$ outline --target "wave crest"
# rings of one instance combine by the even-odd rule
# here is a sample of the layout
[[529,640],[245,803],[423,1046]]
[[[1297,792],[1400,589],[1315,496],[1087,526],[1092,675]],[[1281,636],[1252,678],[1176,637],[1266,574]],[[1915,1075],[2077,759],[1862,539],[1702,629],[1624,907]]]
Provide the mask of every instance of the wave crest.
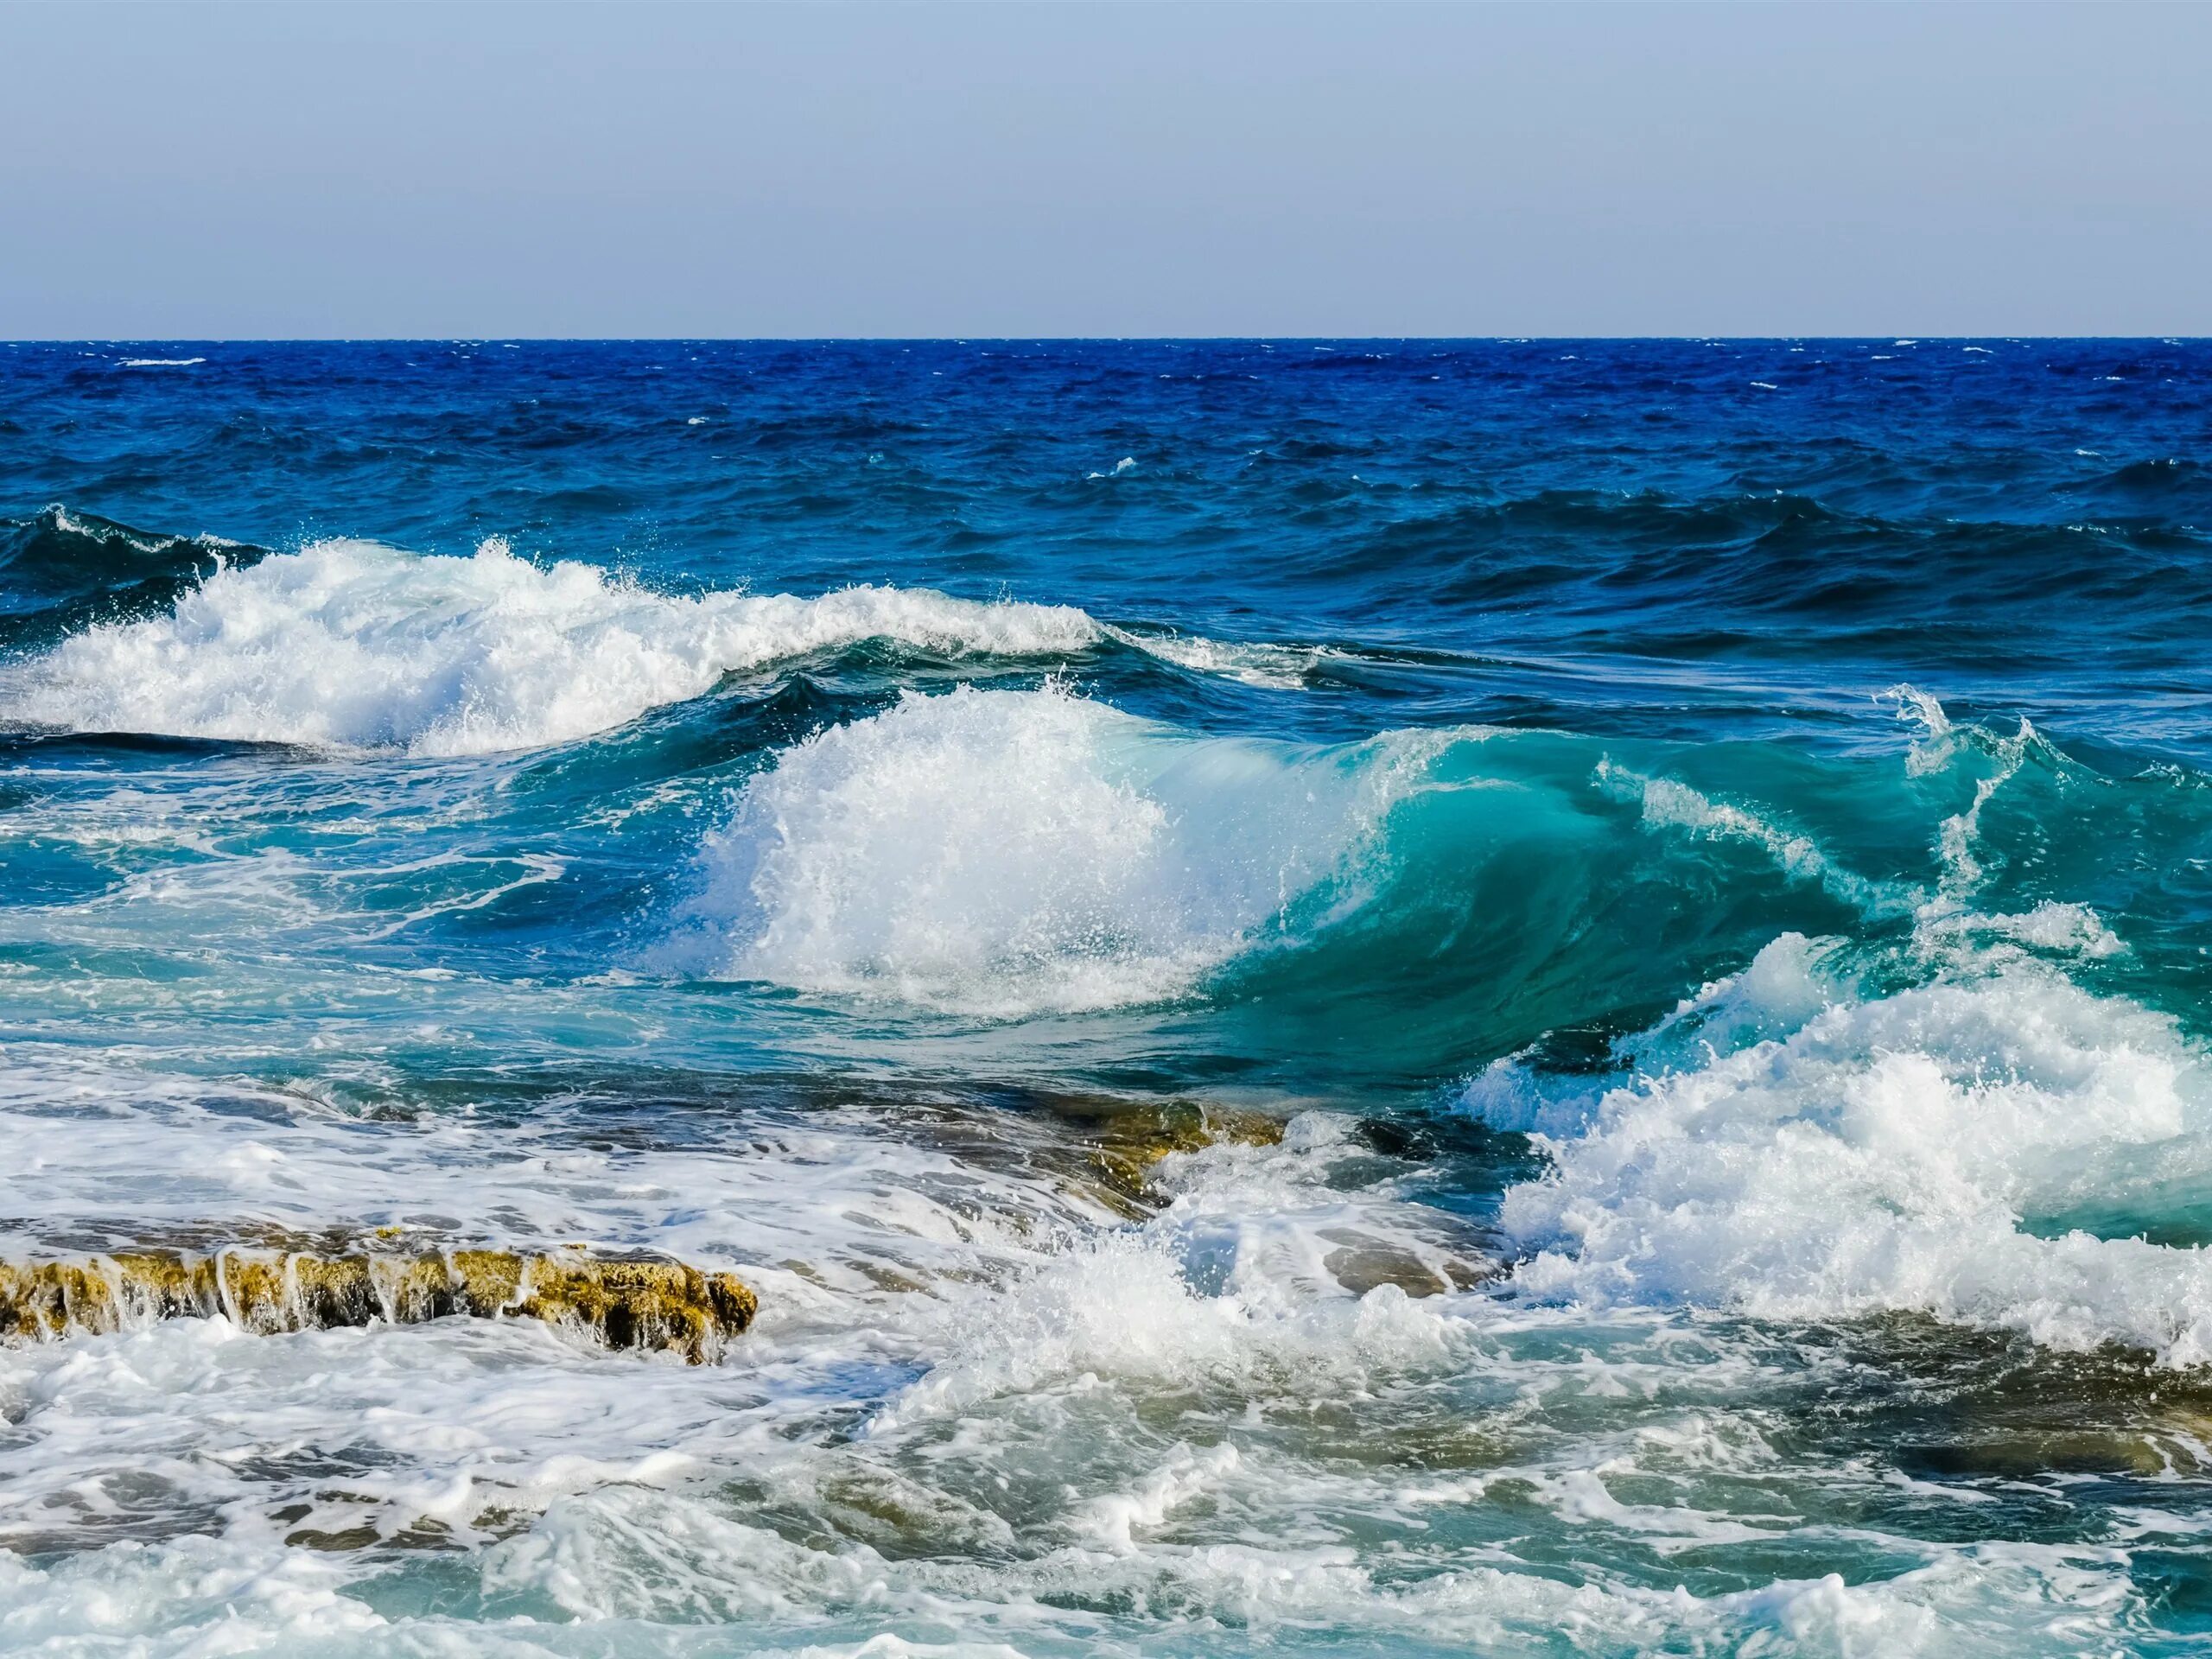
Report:
[[932,591],[858,587],[814,598],[720,593],[693,599],[661,594],[577,562],[538,567],[490,540],[469,557],[410,555],[364,541],[335,540],[210,574],[163,616],[94,626],[15,669],[0,690],[0,709],[11,718],[83,731],[122,731],[447,755],[480,753],[569,741],[619,726],[652,708],[703,695],[726,673],[877,638],[945,654],[1052,655],[1083,650],[1100,639],[1098,626],[1074,607],[958,600]]
[[[1333,655],[1329,650],[1138,632],[1100,622],[1074,606],[963,600],[931,590],[858,585],[812,598],[715,591],[697,597],[668,596],[583,563],[531,563],[493,537],[470,556],[416,556],[366,541],[334,538],[281,556],[206,541],[151,537],[54,510],[33,527],[69,545],[38,568],[67,568],[79,584],[118,562],[159,564],[158,581],[132,589],[137,602],[49,615],[48,638],[65,625],[82,630],[0,674],[0,719],[69,729],[441,755],[477,754],[569,742],[620,726],[652,709],[702,696],[724,675],[877,640],[944,656],[1056,659],[1122,646],[1176,669],[1274,688],[1295,687]],[[0,546],[0,568],[15,576],[19,561]],[[168,603],[167,615],[118,616]]]
[[1528,1254],[1515,1274],[1523,1294],[1595,1303],[1692,1303],[1772,1317],[1818,1319],[1904,1310],[2022,1332],[2051,1347],[2086,1351],[2111,1342],[2151,1351],[2169,1364],[2212,1361],[2212,1255],[2151,1241],[2175,1193],[2203,1190],[2212,1072],[2168,1019],[2123,1000],[2096,997],[2018,953],[1993,957],[1980,976],[1862,997],[1828,972],[1830,949],[1785,934],[1738,977],[1715,984],[1651,1035],[1641,1078],[1596,1096],[1553,1095],[1520,1065],[1503,1062],[1471,1085],[1469,1103],[1497,1126],[1533,1131],[1554,1160],[1552,1172],[1508,1193],[1501,1219]]
[[263,550],[207,536],[183,537],[149,532],[54,504],[26,520],[0,519],[0,645],[21,645],[54,639],[73,628],[142,614],[174,602],[176,597],[226,565],[244,565],[263,557]]
[[743,788],[732,823],[707,844],[708,888],[695,906],[687,947],[699,972],[770,981],[814,992],[887,995],[921,1007],[1001,1016],[1160,1001],[1188,993],[1210,969],[1269,939],[1295,937],[1338,898],[1386,812],[1445,740],[1397,734],[1345,749],[1307,751],[1270,741],[1192,737],[1051,686],[1028,693],[959,689],[941,697],[911,695],[882,715],[828,729],[790,751]]

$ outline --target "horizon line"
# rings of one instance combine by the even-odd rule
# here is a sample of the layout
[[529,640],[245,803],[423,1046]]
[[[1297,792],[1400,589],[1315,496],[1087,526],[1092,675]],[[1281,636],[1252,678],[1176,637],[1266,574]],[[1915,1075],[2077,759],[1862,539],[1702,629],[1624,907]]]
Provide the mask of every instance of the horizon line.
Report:
[[1955,340],[2017,343],[2072,341],[2196,343],[2212,340],[2212,333],[1920,333],[1886,330],[1872,333],[1503,334],[469,334],[198,335],[29,336],[0,338],[0,346],[490,345],[968,345],[971,344],[1126,345],[1544,344],[1548,343],[1666,344],[1815,342],[1914,344]]

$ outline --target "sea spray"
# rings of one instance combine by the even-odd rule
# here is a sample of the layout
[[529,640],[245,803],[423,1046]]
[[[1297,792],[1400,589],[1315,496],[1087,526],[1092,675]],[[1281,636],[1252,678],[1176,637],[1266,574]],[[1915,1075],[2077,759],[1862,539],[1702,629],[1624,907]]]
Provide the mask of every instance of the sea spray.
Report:
[[2045,965],[2017,958],[1961,976],[1869,997],[1823,976],[1813,943],[1787,935],[1765,949],[1742,977],[1708,988],[1657,1040],[1635,1048],[1641,1075],[1595,1095],[1567,1089],[1529,1109],[1509,1061],[1476,1080],[1466,1100],[1497,1126],[1537,1130],[1554,1168],[1506,1195],[1500,1220],[1527,1255],[1513,1274],[1519,1293],[1592,1305],[1689,1302],[1783,1318],[1826,1319],[1908,1310],[2018,1331],[2059,1349],[2135,1346],[2174,1366],[2212,1357],[2212,1262],[2196,1250],[2067,1224],[2084,1214],[2151,1220],[2162,1195],[2212,1177],[2205,1153],[2212,1071],[2165,1016],[2086,995]]
[[1450,741],[1412,734],[1328,753],[1246,740],[1195,740],[1050,684],[1031,693],[959,690],[940,698],[909,696],[885,714],[820,734],[744,785],[730,824],[707,839],[707,887],[694,909],[689,952],[724,977],[771,980],[807,990],[893,995],[907,1003],[999,1016],[1165,1001],[1189,992],[1208,971],[1242,953],[1293,943],[1335,899],[1347,901],[1396,801],[1421,785],[1427,761]]

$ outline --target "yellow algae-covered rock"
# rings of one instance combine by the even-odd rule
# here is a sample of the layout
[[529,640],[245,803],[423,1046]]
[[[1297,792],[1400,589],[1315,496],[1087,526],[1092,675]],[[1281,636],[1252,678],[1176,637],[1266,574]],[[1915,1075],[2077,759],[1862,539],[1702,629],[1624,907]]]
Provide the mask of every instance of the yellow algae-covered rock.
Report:
[[719,1357],[728,1339],[747,1329],[758,1308],[753,1293],[734,1276],[658,1259],[608,1259],[575,1249],[545,1254],[480,1249],[403,1254],[373,1249],[344,1254],[226,1248],[208,1255],[148,1249],[18,1265],[0,1263],[0,1338],[35,1340],[107,1332],[163,1319],[226,1315],[243,1331],[260,1334],[385,1323],[416,1323],[454,1315],[532,1318],[575,1331],[610,1347],[668,1349],[696,1363]]
[[454,1274],[447,1257],[440,1252],[407,1255],[371,1255],[367,1263],[381,1316],[394,1323],[412,1324],[445,1317],[464,1311],[454,1294]]
[[512,1252],[488,1250],[454,1250],[447,1259],[451,1270],[452,1292],[461,1310],[480,1317],[489,1317],[514,1307],[518,1297],[528,1258]]
[[126,1323],[136,1324],[156,1319],[212,1316],[221,1310],[221,1292],[215,1257],[189,1256],[173,1251],[119,1252],[93,1261],[109,1263]]
[[643,1346],[678,1351],[696,1363],[719,1357],[726,1336],[747,1328],[758,1308],[752,1290],[728,1274],[706,1274],[688,1265],[658,1260],[600,1260],[579,1253],[563,1252],[524,1260],[518,1313],[588,1331],[613,1348]]
[[374,1290],[368,1258],[356,1254],[326,1257],[296,1252],[285,1257],[284,1304],[289,1323],[281,1328],[321,1328],[366,1324],[383,1309]]
[[270,1334],[299,1328],[302,1322],[290,1294],[286,1258],[262,1256],[233,1250],[222,1252],[216,1260],[223,1312],[242,1329],[255,1334]]
[[58,1336],[78,1331],[99,1332],[116,1329],[119,1321],[113,1287],[103,1274],[81,1263],[50,1262],[21,1266],[0,1264],[0,1333],[34,1339]]

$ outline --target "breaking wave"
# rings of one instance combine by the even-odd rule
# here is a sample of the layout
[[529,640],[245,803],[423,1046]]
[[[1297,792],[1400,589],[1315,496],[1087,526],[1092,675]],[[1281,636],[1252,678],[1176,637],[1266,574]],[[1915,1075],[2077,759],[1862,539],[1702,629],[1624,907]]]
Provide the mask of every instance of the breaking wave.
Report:
[[926,589],[858,586],[810,598],[718,591],[694,598],[664,594],[588,564],[565,561],[542,566],[516,556],[503,539],[486,540],[472,556],[418,556],[362,540],[330,540],[251,563],[224,559],[211,544],[146,537],[103,525],[97,537],[164,562],[158,598],[174,601],[168,613],[96,621],[33,658],[11,665],[0,683],[0,718],[83,732],[121,732],[451,756],[529,748],[580,740],[709,691],[723,676],[875,640],[944,656],[1060,659],[1116,643],[1178,667],[1262,685],[1294,686],[1325,653],[1300,648],[1138,632],[1100,623],[1074,606],[963,600]]
[[726,977],[770,980],[809,991],[875,994],[923,1006],[998,1015],[1113,1006],[1177,997],[1230,957],[1272,940],[1291,940],[1356,893],[1360,860],[1386,815],[1454,734],[1395,734],[1344,748],[1309,750],[1270,741],[1194,737],[1050,685],[1033,692],[959,690],[934,698],[911,694],[883,715],[819,733],[743,786],[732,823],[708,842],[706,889],[693,909],[688,949],[696,969]]
[[571,741],[622,724],[652,708],[702,696],[726,673],[877,638],[948,654],[1053,655],[1085,649],[1101,637],[1090,618],[1073,607],[968,601],[924,590],[856,587],[815,598],[721,593],[692,599],[662,594],[578,562],[538,567],[490,540],[469,557],[411,555],[366,542],[335,539],[240,569],[218,569],[163,616],[93,626],[11,671],[0,709],[15,719],[86,731],[123,731],[448,755],[480,753]]
[[[72,537],[67,563],[96,588],[75,606],[72,620],[105,617],[0,676],[0,718],[80,732],[125,732],[419,754],[483,754],[575,741],[711,690],[722,676],[877,639],[946,657],[1072,657],[1113,643],[1176,667],[1261,686],[1295,686],[1328,655],[1319,650],[1130,631],[1099,622],[1074,606],[963,600],[926,589],[855,586],[815,598],[724,592],[679,598],[568,559],[545,567],[517,556],[504,540],[487,540],[469,557],[421,556],[359,540],[319,541],[295,553],[226,558],[227,545],[147,536],[54,511],[39,522],[50,536]],[[130,606],[99,584],[105,574],[122,585],[143,567]],[[114,615],[167,603],[169,615]],[[86,543],[99,556],[86,576]]]
[[49,643],[72,630],[156,612],[219,569],[251,563],[264,556],[264,550],[207,536],[182,537],[146,531],[55,505],[26,519],[0,519],[0,645],[16,647]]
[[2050,1347],[2080,1351],[2118,1343],[2177,1365],[2212,1360],[2212,1256],[2201,1249],[2212,1217],[2197,1198],[2212,1175],[2212,1068],[2170,1019],[2122,998],[2091,995],[2017,941],[2093,957],[2113,949],[2112,936],[2084,912],[2068,918],[2049,905],[2024,917],[1985,918],[1999,945],[1962,949],[1935,981],[1881,994],[1854,985],[1840,942],[1779,937],[1742,974],[1712,985],[1618,1056],[1637,1074],[1595,1092],[1502,1060],[1469,1085],[1467,1103],[1496,1127],[1531,1132],[1554,1166],[1506,1195],[1502,1224],[1525,1253],[1515,1279],[1523,1294],[1587,1304],[1706,1305],[1766,1317],[1820,1319],[1904,1311],[2021,1333]]

